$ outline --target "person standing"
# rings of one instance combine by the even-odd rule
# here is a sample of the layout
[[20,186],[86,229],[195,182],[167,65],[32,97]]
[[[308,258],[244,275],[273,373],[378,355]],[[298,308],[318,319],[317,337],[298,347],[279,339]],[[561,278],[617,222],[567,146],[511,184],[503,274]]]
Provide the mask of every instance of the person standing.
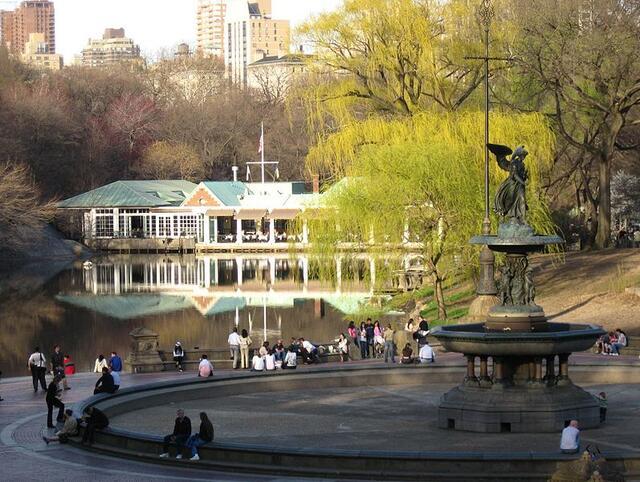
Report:
[[395,347],[394,346],[394,337],[395,333],[392,328],[391,324],[388,324],[386,329],[385,329],[383,334],[384,340],[384,362],[388,363],[389,359],[392,363],[395,363],[394,354]]
[[580,432],[578,428],[578,420],[571,420],[568,426],[564,428],[561,435],[561,439],[560,448],[562,453],[569,454],[574,454],[579,452],[580,443],[579,436]]
[[241,333],[240,343],[241,367],[244,369],[250,368],[249,361],[249,349],[252,343],[252,341],[246,329],[243,329]]
[[35,347],[34,352],[30,356],[28,360],[28,366],[31,370],[34,392],[38,392],[38,384],[39,382],[43,390],[47,390],[46,380],[45,376],[46,372],[46,359],[42,353],[39,347]]
[[70,388],[67,383],[65,372],[65,367],[64,356],[61,351],[60,345],[55,345],[51,357],[51,370],[54,377],[57,377],[62,380],[64,390],[69,390]]
[[70,355],[65,353],[64,358],[64,368],[65,376],[67,377],[71,376],[75,374],[75,365]]
[[60,400],[61,392],[62,392],[59,387],[60,378],[56,375],[49,385],[46,392],[47,416],[47,428],[55,428],[52,420],[53,410],[55,406],[59,409],[56,421],[60,422],[64,422],[64,403]]
[[181,345],[181,341],[176,341],[176,342],[173,349],[173,359],[177,368],[179,372],[183,372],[182,364],[184,357],[184,351]]
[[169,458],[169,446],[174,443],[177,447],[177,452],[176,459],[181,459],[182,455],[181,451],[183,447],[185,447],[191,435],[192,430],[191,421],[184,413],[184,409],[178,409],[176,413],[176,417],[172,434],[168,435],[164,437],[163,451],[160,455],[160,458]]
[[374,341],[375,337],[374,332],[374,326],[372,322],[371,318],[368,318],[365,325],[366,336],[367,348],[367,356],[375,359],[375,352]]
[[199,432],[189,438],[187,446],[191,451],[192,458],[189,460],[196,461],[200,459],[198,451],[199,447],[214,440],[214,429],[212,424],[205,412],[200,412],[200,416],[201,422]]
[[600,423],[602,423],[606,421],[607,406],[608,405],[607,401],[607,397],[605,392],[600,392],[596,397],[598,400],[600,408]]
[[238,334],[238,328],[234,327],[228,338],[228,342],[230,350],[233,360],[233,368],[235,369],[239,368],[240,364],[240,352],[241,338]]
[[106,359],[105,358],[101,353],[97,358],[94,365],[94,373],[102,373],[102,369],[104,368],[108,368],[108,364]]
[[111,351],[111,356],[109,362],[109,368],[110,368],[112,372],[118,372],[118,373],[122,371],[123,365],[121,357],[114,351],[112,353]]
[[349,336],[353,342],[354,346],[357,347],[359,346],[358,337],[358,331],[355,325],[354,321],[350,321],[348,327],[347,331]]
[[364,322],[360,324],[359,334],[359,338],[358,338],[361,355],[361,359],[368,358],[368,351],[367,338],[365,324]]

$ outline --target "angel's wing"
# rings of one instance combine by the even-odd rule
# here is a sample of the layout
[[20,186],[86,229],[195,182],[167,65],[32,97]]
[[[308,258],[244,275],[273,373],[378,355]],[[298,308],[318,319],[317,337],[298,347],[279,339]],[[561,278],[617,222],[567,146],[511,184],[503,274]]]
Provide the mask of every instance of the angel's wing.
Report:
[[506,171],[509,171],[509,166],[510,162],[507,158],[507,156],[512,154],[513,151],[507,146],[500,145],[496,144],[487,144],[488,149],[496,156],[497,162],[500,168]]

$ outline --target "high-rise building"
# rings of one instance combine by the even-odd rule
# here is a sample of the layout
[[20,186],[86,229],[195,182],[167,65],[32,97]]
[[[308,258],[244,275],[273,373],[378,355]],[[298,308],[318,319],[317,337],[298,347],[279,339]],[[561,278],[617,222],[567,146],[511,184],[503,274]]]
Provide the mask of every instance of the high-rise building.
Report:
[[224,24],[227,7],[227,0],[198,0],[197,9],[197,52],[206,56],[215,56],[223,58],[224,50]]
[[227,73],[233,81],[246,85],[248,80],[248,65],[260,59],[270,56],[281,56],[289,53],[290,31],[290,24],[288,20],[277,20],[272,18],[271,0],[257,0],[248,2],[244,0],[236,0],[227,6],[227,14],[225,20],[225,61]]
[[13,53],[17,55],[23,54],[26,44],[29,40],[29,35],[33,33],[43,33],[48,53],[55,53],[55,15],[53,2],[49,0],[41,0],[35,1],[29,0],[21,2],[19,6],[13,11],[0,11],[0,41]]
[[117,29],[113,28],[107,28],[104,33],[102,39],[89,39],[88,45],[82,50],[82,64],[86,66],[97,67],[124,62],[138,62],[142,60],[140,56],[140,47],[136,45],[132,39],[125,37],[125,30],[122,28]]
[[63,60],[61,55],[49,52],[48,45],[45,40],[45,35],[42,33],[31,33],[22,54],[22,60],[26,63],[34,67],[41,69],[56,70],[60,70],[63,65]]

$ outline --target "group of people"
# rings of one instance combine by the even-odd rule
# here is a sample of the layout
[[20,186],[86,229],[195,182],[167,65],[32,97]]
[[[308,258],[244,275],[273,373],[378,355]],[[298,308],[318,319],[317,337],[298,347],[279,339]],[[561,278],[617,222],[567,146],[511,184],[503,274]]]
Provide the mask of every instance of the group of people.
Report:
[[83,416],[79,419],[75,418],[71,409],[66,409],[59,421],[64,423],[63,427],[52,436],[44,436],[42,437],[47,445],[52,442],[67,443],[70,437],[78,436],[80,426],[84,425],[84,430],[82,439],[82,443],[90,445],[94,443],[95,431],[103,429],[109,425],[109,421],[106,415],[97,408],[90,406],[84,410]]
[[94,372],[101,374],[95,385],[94,394],[104,393],[111,394],[115,393],[119,388],[121,383],[121,379],[120,375],[123,368],[123,363],[121,357],[113,350],[108,361],[101,353],[96,360],[94,366]]
[[617,356],[620,354],[620,350],[628,345],[628,338],[625,332],[619,328],[614,331],[602,335],[596,343],[596,352],[605,355]]
[[198,433],[192,434],[192,429],[191,420],[185,414],[183,409],[178,409],[176,415],[173,432],[164,437],[163,451],[160,455],[160,458],[168,458],[170,455],[169,451],[171,446],[176,446],[176,459],[183,459],[183,449],[188,449],[190,454],[190,460],[196,461],[200,459],[198,448],[213,441],[214,437],[214,430],[213,425],[205,412],[200,412],[200,425]]
[[34,352],[28,357],[28,367],[31,373],[34,392],[38,391],[39,385],[45,392],[48,389],[46,379],[47,368],[50,368],[50,374],[57,378],[62,382],[64,390],[70,390],[66,376],[75,374],[75,366],[69,354],[62,354],[60,345],[54,345],[49,362],[39,347],[35,347]]

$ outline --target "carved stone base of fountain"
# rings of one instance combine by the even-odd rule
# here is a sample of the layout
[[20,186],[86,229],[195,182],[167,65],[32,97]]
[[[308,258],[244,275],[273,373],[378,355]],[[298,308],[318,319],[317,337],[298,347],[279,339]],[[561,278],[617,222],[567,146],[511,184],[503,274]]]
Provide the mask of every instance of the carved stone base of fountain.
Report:
[[596,427],[600,424],[599,403],[593,396],[570,382],[563,386],[548,387],[543,384],[532,383],[528,386],[518,386],[506,388],[499,386],[490,386],[483,388],[479,381],[474,385],[467,383],[457,387],[445,394],[441,400],[438,413],[440,427],[459,430],[490,433],[495,432],[560,432],[572,420],[579,420],[581,429]]

